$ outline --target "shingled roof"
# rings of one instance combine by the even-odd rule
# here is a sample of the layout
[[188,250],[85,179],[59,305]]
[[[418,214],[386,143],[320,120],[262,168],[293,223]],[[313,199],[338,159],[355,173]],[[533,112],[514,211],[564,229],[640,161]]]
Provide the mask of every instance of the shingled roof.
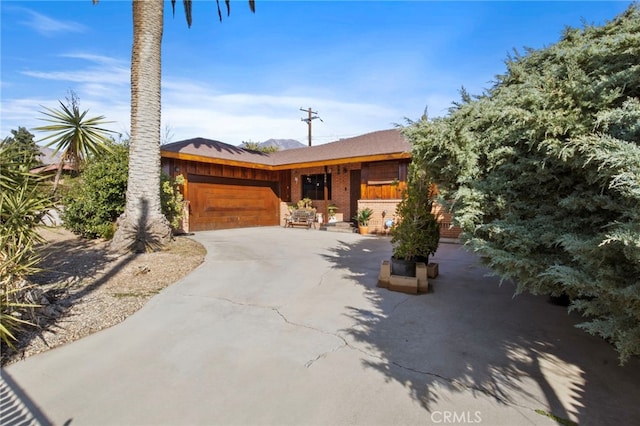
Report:
[[265,164],[270,165],[274,163],[269,154],[249,150],[236,146],[213,140],[202,138],[194,138],[186,140],[168,144],[161,146],[161,154],[172,152],[193,156],[209,158],[213,158],[258,164]]
[[269,154],[248,150],[221,142],[202,138],[195,138],[161,146],[162,156],[175,157],[169,153],[185,154],[192,159],[198,160],[194,157],[201,157],[272,166],[294,165],[304,163],[345,161],[356,159],[364,160],[368,157],[375,156],[397,154],[409,154],[411,150],[411,145],[398,129],[388,129],[374,132],[321,145],[280,151]]

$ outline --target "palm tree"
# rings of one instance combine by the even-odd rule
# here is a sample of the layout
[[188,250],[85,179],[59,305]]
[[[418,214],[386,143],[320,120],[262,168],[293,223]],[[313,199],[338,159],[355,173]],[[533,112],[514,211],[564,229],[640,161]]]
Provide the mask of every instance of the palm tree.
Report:
[[53,188],[54,193],[57,189],[64,165],[68,163],[74,171],[78,171],[82,162],[86,160],[89,156],[98,154],[105,151],[109,151],[108,145],[109,139],[108,135],[114,132],[99,126],[110,123],[104,120],[104,115],[91,118],[86,118],[88,111],[80,112],[76,95],[72,92],[67,104],[60,101],[60,110],[43,107],[44,111],[40,112],[47,117],[42,120],[52,124],[33,128],[38,131],[51,132],[49,136],[44,137],[41,141],[51,140],[46,147],[56,145],[53,154],[61,153]]
[[[171,227],[161,211],[160,192],[161,90],[161,47],[163,28],[164,0],[149,0],[141,1],[133,0],[133,42],[131,66],[131,129],[129,169],[125,211],[118,221],[118,226],[110,247],[116,251],[133,251],[140,252],[161,247],[171,240]],[[188,27],[192,24],[192,0],[183,0]],[[220,21],[222,17],[219,0],[216,0]],[[250,10],[255,11],[254,0],[249,0]],[[230,11],[230,0],[225,0],[228,15]],[[175,13],[175,0],[171,0],[172,8]]]

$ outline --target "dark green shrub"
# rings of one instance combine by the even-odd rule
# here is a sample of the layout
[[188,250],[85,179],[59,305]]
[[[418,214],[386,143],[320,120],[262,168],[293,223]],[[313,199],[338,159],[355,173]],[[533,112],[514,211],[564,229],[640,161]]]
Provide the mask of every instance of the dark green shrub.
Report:
[[180,174],[174,179],[162,173],[161,178],[161,208],[163,213],[171,225],[172,229],[175,230],[179,228],[182,218],[184,200],[181,191],[180,193],[180,188],[184,183],[184,177]]
[[[98,238],[111,239],[115,231],[117,218],[124,212],[128,177],[128,145],[120,145],[113,143],[110,147],[110,151],[97,157],[92,158],[88,163],[81,176],[71,181],[68,190],[64,196],[62,217],[65,228],[85,238]],[[167,176],[163,175],[161,181],[161,195],[162,211],[174,229],[178,227],[182,218],[183,199],[179,187],[184,182],[181,175],[174,180]]]
[[124,210],[127,184],[128,156],[128,146],[113,143],[111,147],[111,152],[93,158],[88,163],[81,176],[70,183],[69,188],[63,199],[64,208],[62,214],[64,227],[85,238],[101,238],[110,239],[113,235],[115,222]]

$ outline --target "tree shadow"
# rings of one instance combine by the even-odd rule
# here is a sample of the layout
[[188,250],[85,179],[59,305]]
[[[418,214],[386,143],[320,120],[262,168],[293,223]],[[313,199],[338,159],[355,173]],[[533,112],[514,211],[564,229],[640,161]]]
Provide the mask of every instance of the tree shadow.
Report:
[[[36,327],[28,327],[17,333],[13,349],[2,343],[1,365],[5,365],[18,357],[33,340],[40,339],[49,347],[45,333],[50,332],[54,333],[65,326],[61,323],[69,319],[63,314],[78,301],[100,288],[141,254],[136,252],[118,253],[110,249],[109,242],[98,242],[77,237],[70,240],[59,241],[39,247],[41,258],[40,265],[41,271],[28,277],[30,282],[41,289],[47,289],[38,298],[44,297],[48,302],[43,307],[41,299],[31,301],[41,306],[34,310],[31,321]],[[145,246],[157,244],[153,239],[146,236],[144,224],[148,213],[148,202],[142,199],[142,214],[137,225],[134,245],[142,241]]]
[[255,161],[265,161],[265,159],[270,158],[269,154],[264,152],[251,150],[214,140],[199,137],[172,143],[161,146],[161,151],[182,152],[194,154],[196,153],[207,156],[217,156],[221,155],[225,158],[230,158],[240,156],[245,160],[255,158]]
[[[601,339],[588,335],[574,326],[582,320],[579,316],[567,314],[566,308],[549,304],[546,298],[526,294],[514,296],[515,285],[488,276],[490,271],[481,266],[477,257],[456,244],[441,244],[432,261],[439,263],[440,276],[429,281],[431,289],[428,294],[408,295],[376,287],[380,261],[390,258],[391,248],[388,238],[366,238],[354,243],[341,243],[326,259],[347,272],[348,278],[362,284],[372,308],[348,307],[348,315],[356,325],[342,331],[369,355],[362,360],[363,366],[377,370],[389,380],[402,384],[410,395],[428,411],[448,403],[446,395],[465,392],[476,398],[488,399],[499,405],[537,412],[558,421],[576,421],[582,424],[636,424],[640,418],[640,409],[634,398],[640,373],[640,363],[634,358],[621,368],[613,348]],[[455,407],[463,412],[473,407]]]
[[74,283],[96,275],[114,258],[107,251],[106,243],[89,240],[78,237],[77,238],[47,243],[39,247],[42,258],[40,264],[41,270],[30,277],[30,281],[41,286],[62,283]]

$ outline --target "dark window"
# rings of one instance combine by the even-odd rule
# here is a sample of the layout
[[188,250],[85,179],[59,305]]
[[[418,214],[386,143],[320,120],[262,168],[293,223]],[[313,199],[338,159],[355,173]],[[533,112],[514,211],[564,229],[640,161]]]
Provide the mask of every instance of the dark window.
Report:
[[331,174],[317,174],[315,175],[302,175],[302,198],[309,198],[312,200],[324,200],[324,187],[325,185],[324,180],[326,175],[326,183],[328,194],[328,199],[331,199]]

